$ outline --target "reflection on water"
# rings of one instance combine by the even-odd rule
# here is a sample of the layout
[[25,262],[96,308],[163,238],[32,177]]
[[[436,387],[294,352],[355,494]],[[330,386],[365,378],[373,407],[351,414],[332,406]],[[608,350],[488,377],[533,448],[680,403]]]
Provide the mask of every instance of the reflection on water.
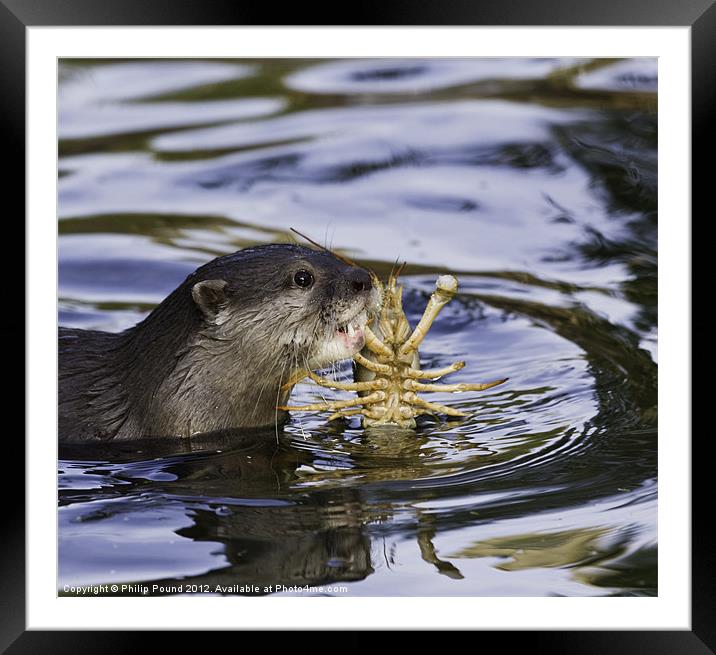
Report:
[[[290,240],[293,226],[385,274],[398,257],[409,262],[404,277],[406,314],[415,324],[440,271],[457,273],[461,291],[442,313],[421,348],[423,367],[436,368],[464,358],[468,367],[450,377],[452,382],[509,377],[509,383],[479,394],[433,396],[471,414],[464,422],[422,421],[416,430],[362,430],[356,422],[325,424],[325,416],[295,413],[285,429],[250,435],[212,434],[191,443],[140,443],[84,448],[62,446],[59,463],[60,585],[116,582],[207,585],[212,593],[276,593],[276,586],[342,585],[341,595],[656,595],[657,246],[656,239],[656,64],[655,60],[498,59],[61,62],[60,71],[59,164],[60,324],[117,331],[136,323],[201,262],[251,244]],[[347,394],[300,384],[293,394],[297,404]],[[351,372],[344,362],[331,373],[346,380]]]

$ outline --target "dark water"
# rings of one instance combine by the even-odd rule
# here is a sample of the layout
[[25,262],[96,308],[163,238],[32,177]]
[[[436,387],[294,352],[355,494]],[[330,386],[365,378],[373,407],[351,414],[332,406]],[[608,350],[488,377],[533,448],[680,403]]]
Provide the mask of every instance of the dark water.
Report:
[[[420,350],[425,367],[438,367],[463,358],[468,365],[448,381],[482,381],[508,376],[510,382],[484,393],[431,397],[472,413],[463,423],[425,422],[414,431],[364,431],[355,424],[325,423],[325,415],[295,414],[284,430],[220,443],[144,444],[59,451],[60,586],[98,583],[197,584],[215,593],[218,585],[330,585],[333,595],[655,595],[657,591],[657,346],[656,63],[652,60],[412,60],[336,61],[208,61],[62,62],[60,67],[59,256],[61,325],[118,331],[136,323],[200,263],[250,244],[290,240],[293,226],[385,274],[397,258],[405,260],[406,312],[415,323],[440,271],[456,273],[461,294],[443,311]],[[296,403],[346,395],[302,384],[293,392]]]

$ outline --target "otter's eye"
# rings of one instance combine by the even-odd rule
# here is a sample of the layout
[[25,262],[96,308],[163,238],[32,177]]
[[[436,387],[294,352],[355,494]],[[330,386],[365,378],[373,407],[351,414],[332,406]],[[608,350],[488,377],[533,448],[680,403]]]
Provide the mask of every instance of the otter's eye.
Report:
[[313,274],[308,271],[300,270],[294,276],[294,281],[296,285],[303,288],[307,288],[311,286],[314,282],[314,278]]

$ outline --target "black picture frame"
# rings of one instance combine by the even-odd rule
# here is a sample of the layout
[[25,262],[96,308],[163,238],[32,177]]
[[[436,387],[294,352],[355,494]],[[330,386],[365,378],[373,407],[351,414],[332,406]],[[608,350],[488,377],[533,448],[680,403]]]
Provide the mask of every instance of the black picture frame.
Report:
[[[3,147],[7,167],[4,182],[16,205],[15,212],[24,217],[25,133],[25,43],[27,26],[81,26],[272,25],[278,13],[285,21],[282,25],[433,26],[443,25],[658,26],[686,26],[691,28],[692,94],[692,205],[705,207],[707,175],[711,184],[712,168],[707,164],[713,142],[711,117],[716,115],[716,0],[604,0],[578,3],[571,0],[501,0],[497,2],[458,0],[451,2],[364,2],[347,7],[339,4],[316,11],[302,3],[277,7],[218,0],[175,0],[161,3],[139,0],[0,0],[0,35]],[[716,651],[716,548],[705,518],[711,514],[712,493],[705,468],[710,464],[707,449],[713,437],[707,432],[692,439],[692,631],[597,631],[493,632],[480,636],[480,648],[486,648],[485,638],[498,642],[502,652],[520,646],[522,642],[550,653],[707,653]],[[146,631],[124,632],[25,631],[25,505],[7,498],[2,514],[3,533],[0,563],[0,651],[9,653],[120,652],[147,650],[151,645]],[[2,320],[2,339],[25,342],[24,313],[13,307],[13,321]],[[5,455],[19,470],[24,457],[24,445],[6,426]],[[183,648],[191,647],[197,638],[184,632],[162,633],[163,648],[172,647],[165,641],[179,639]],[[693,254],[692,279],[709,279],[699,268],[705,260]],[[697,407],[704,407],[706,390],[693,386]],[[5,396],[8,406],[23,387],[17,384]],[[692,322],[696,333],[706,330],[706,323]],[[683,445],[687,435],[669,435]],[[16,243],[24,242],[24,230],[20,229]],[[345,8],[350,10],[350,23],[345,23]],[[22,478],[11,487],[23,489]]]

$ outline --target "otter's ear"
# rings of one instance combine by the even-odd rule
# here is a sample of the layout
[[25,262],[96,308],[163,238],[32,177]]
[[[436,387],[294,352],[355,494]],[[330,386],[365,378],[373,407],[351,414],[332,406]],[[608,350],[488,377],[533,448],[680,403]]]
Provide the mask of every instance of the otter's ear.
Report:
[[225,293],[226,281],[221,279],[211,279],[196,283],[192,288],[192,295],[193,299],[205,316],[207,320],[213,321],[227,298]]

